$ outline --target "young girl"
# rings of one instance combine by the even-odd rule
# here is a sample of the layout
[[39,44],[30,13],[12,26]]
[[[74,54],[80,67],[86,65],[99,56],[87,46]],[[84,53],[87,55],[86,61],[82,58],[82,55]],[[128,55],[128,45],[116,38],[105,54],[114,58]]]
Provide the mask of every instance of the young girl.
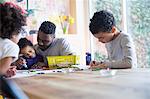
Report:
[[108,60],[107,60],[103,62],[98,62],[92,61],[90,65],[92,69],[93,68],[127,68],[136,67],[137,65],[136,55],[132,39],[129,35],[130,34],[124,33],[118,30],[116,26],[115,21],[113,14],[110,13],[104,10],[101,11],[97,12],[96,12],[90,21],[91,21],[89,27],[91,32],[94,36],[95,37],[99,40],[99,42],[105,43],[108,54]]
[[19,48],[17,44],[19,39],[19,32],[21,31],[21,27],[25,25],[26,25],[26,20],[25,11],[23,10],[18,6],[12,3],[11,3],[5,2],[7,3],[0,3],[0,35],[0,74],[5,76],[10,77],[14,75],[15,75],[16,69],[16,67],[15,66],[11,66],[11,63],[15,61],[18,57],[19,52]]
[[[20,53],[20,57],[16,62],[19,64],[16,64],[18,69],[36,69],[34,68],[38,69],[43,67],[42,66],[46,65],[43,63],[42,64],[43,60],[43,59],[41,55],[36,54],[35,50],[34,50],[32,42],[25,38],[21,38],[18,43],[19,49],[20,47],[20,51],[19,55]],[[25,62],[24,60],[25,58]],[[26,65],[24,65],[25,63]],[[27,67],[25,66],[27,65]]]

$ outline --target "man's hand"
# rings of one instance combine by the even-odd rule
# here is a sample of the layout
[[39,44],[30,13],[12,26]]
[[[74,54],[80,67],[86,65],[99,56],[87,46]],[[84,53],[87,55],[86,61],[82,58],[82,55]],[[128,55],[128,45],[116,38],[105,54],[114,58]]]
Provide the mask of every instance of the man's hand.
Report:
[[48,68],[48,66],[46,66],[43,62],[39,62],[37,63],[32,66],[31,65],[31,69],[42,69],[47,67]]

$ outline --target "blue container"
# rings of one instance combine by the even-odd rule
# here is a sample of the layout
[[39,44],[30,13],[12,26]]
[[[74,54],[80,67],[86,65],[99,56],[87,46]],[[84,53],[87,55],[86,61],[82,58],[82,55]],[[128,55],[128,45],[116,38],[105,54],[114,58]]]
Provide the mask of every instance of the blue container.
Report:
[[86,65],[89,65],[91,61],[91,53],[88,53],[87,51],[86,56]]

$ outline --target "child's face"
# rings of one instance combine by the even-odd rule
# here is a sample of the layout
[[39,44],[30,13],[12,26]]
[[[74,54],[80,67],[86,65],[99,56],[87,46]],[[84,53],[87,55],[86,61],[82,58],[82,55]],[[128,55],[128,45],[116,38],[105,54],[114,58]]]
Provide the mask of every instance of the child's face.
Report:
[[100,41],[98,42],[107,43],[111,41],[112,41],[115,35],[116,34],[109,32],[111,33],[105,32],[100,32],[96,34],[93,35]]
[[17,35],[12,35],[12,36],[11,40],[15,43],[19,43],[18,42],[20,38],[20,35],[19,34]]
[[30,58],[34,58],[36,56],[35,51],[31,46],[27,46],[23,48],[20,50],[20,53],[24,55],[25,57]]

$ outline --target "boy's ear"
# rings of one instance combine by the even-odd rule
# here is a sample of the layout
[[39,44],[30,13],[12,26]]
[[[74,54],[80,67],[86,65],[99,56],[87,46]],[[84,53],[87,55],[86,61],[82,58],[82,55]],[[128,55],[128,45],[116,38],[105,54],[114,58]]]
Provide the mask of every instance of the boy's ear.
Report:
[[55,38],[55,34],[54,33],[53,38]]
[[111,33],[115,33],[116,32],[116,28],[117,27],[113,26],[111,31],[113,32]]

